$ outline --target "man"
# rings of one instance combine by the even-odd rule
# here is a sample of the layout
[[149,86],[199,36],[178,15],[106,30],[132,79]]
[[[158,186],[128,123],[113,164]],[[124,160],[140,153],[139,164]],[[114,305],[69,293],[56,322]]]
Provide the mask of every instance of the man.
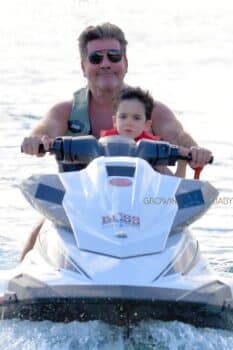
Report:
[[[79,37],[79,48],[81,59],[81,68],[85,78],[87,79],[87,87],[79,90],[74,94],[74,98],[70,101],[63,102],[55,105],[32,131],[30,135],[23,140],[22,148],[25,153],[40,156],[39,151],[39,144],[43,144],[46,150],[52,144],[55,137],[65,135],[83,135],[91,133],[98,138],[100,134],[100,129],[108,129],[112,128],[112,122],[113,108],[112,103],[113,99],[125,85],[124,78],[127,72],[128,64],[126,53],[127,42],[125,38],[124,34],[120,28],[110,23],[103,24],[86,28]],[[152,115],[152,132],[170,143],[191,148],[193,162],[190,164],[193,168],[204,166],[211,156],[211,152],[202,148],[199,148],[190,135],[185,132],[182,126],[169,108],[160,102],[156,102]],[[25,256],[26,252],[32,248],[43,221],[41,221],[39,225],[35,228],[23,253],[21,259]]]

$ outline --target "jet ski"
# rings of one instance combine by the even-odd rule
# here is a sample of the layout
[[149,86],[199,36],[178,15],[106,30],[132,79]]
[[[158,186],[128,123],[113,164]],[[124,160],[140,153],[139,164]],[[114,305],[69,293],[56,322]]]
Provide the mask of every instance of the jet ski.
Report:
[[92,136],[83,136],[74,138],[66,137],[56,139],[51,150],[65,172],[42,175],[34,175],[22,183],[21,189],[25,197],[35,209],[45,216],[46,220],[33,248],[15,269],[0,272],[0,313],[1,319],[49,320],[59,322],[100,320],[118,325],[131,324],[144,320],[182,321],[196,326],[233,329],[233,294],[232,281],[216,274],[202,255],[197,239],[189,232],[189,226],[205,213],[216,199],[218,192],[209,182],[190,179],[182,179],[175,176],[164,175],[153,169],[159,165],[173,165],[181,158],[177,147],[161,141],[141,140],[136,143],[132,140],[121,136],[108,136],[98,140]]

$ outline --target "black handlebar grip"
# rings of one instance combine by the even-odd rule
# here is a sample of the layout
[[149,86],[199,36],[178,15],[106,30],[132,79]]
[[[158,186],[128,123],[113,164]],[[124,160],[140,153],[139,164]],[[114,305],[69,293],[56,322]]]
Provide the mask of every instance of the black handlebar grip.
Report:
[[[188,155],[189,156],[180,156],[179,158],[183,160],[190,161],[192,160],[192,156],[190,152]],[[214,160],[214,158],[212,155],[211,157],[207,164],[212,164]]]
[[214,160],[214,157],[212,156],[209,162],[208,163],[208,164],[212,164]]
[[39,149],[38,147],[39,154],[45,154],[46,152],[46,151],[43,144],[39,144]]
[[[40,154],[45,154],[46,152],[46,151],[43,144],[40,144],[38,150]],[[21,153],[24,153],[23,147],[21,144]]]

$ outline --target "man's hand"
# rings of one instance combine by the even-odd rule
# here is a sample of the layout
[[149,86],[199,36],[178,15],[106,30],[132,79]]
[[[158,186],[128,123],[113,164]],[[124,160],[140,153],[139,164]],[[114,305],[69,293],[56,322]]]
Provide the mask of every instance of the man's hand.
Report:
[[189,163],[190,167],[191,167],[194,169],[200,167],[202,168],[203,167],[211,160],[212,156],[212,155],[211,151],[201,147],[195,146],[188,148],[180,146],[179,148],[179,152],[182,156],[186,156],[190,155],[192,156],[192,160]]
[[200,167],[202,168],[203,167],[211,160],[212,156],[212,152],[204,148],[196,146],[194,146],[190,148],[190,152],[192,157],[192,161],[189,162],[190,167],[191,167],[194,169]]
[[48,151],[49,149],[52,145],[54,141],[54,140],[50,138],[46,135],[42,135],[44,136],[31,136],[24,138],[22,145],[22,151],[27,154],[34,155],[41,157],[45,155],[44,153],[39,153],[39,147],[41,144],[43,145],[45,150]]
[[181,156],[188,157],[191,153],[191,152],[190,148],[185,147],[181,146],[179,146],[179,153]]

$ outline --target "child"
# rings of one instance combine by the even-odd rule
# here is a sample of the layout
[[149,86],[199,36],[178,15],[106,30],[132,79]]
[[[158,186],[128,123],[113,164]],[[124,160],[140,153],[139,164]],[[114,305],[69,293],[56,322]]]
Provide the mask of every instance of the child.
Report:
[[[150,129],[152,124],[151,117],[152,111],[155,104],[153,99],[149,92],[144,91],[139,88],[133,88],[129,87],[121,91],[115,100],[113,104],[114,112],[113,120],[113,124],[114,128],[110,130],[102,130],[100,134],[101,137],[105,136],[114,135],[120,135],[132,138],[137,141],[143,138],[153,140],[160,140],[160,136],[155,136],[147,132],[146,130]],[[186,161],[179,161],[175,175],[181,177],[185,177],[186,169]],[[156,169],[159,172],[171,175],[172,174],[168,168],[164,166],[157,166]],[[183,147],[180,150],[184,156],[189,153],[189,150]]]

